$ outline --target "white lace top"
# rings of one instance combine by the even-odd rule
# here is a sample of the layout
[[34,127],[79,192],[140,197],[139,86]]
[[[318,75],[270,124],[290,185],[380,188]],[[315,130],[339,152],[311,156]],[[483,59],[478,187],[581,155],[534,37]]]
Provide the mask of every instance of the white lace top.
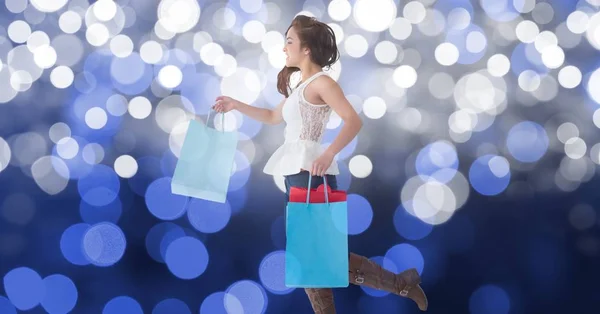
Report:
[[[308,102],[304,96],[304,91],[307,85],[321,75],[326,75],[326,72],[318,72],[294,89],[285,102],[281,113],[286,124],[284,137],[285,141],[273,154],[267,162],[264,168],[265,173],[273,175],[289,175],[298,173],[303,169],[311,171],[313,161],[316,159],[324,152],[325,148],[321,147],[321,142],[332,108],[325,104],[316,105]],[[335,175],[339,174],[338,166],[335,159],[325,173]]]

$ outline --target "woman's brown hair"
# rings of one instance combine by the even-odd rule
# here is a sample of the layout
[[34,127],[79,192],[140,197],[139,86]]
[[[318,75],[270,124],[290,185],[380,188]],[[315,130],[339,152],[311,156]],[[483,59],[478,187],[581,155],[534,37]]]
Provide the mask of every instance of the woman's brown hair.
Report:
[[[287,33],[291,27],[294,27],[301,42],[301,47],[309,49],[311,61],[322,67],[331,67],[340,57],[336,42],[335,34],[331,27],[324,23],[319,21],[313,17],[309,17],[304,15],[298,15],[293,20],[286,32]],[[296,67],[289,67],[285,66],[279,73],[277,79],[277,88],[279,92],[287,98],[291,92],[290,79],[292,74],[300,69]]]

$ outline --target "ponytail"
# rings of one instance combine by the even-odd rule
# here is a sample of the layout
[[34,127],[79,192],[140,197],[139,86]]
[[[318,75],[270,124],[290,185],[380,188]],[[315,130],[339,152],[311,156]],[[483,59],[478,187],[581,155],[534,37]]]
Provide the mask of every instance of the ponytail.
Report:
[[279,93],[283,95],[287,98],[289,95],[291,91],[290,82],[290,78],[293,73],[300,70],[296,67],[290,67],[284,66],[284,68],[278,73],[277,80],[277,88]]

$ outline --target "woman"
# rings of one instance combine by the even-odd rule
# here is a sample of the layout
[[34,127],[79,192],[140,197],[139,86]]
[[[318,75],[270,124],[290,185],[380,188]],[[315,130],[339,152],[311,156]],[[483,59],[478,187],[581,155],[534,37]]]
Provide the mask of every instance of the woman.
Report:
[[[337,82],[323,72],[323,67],[329,67],[338,60],[339,56],[334,32],[329,26],[310,17],[299,15],[294,18],[286,33],[286,43],[283,50],[287,54],[286,65],[278,75],[278,91],[286,97],[274,110],[257,108],[226,96],[217,97],[214,110],[223,113],[234,109],[252,118],[267,124],[276,124],[286,121],[285,143],[277,149],[265,165],[264,172],[273,175],[283,175],[285,179],[286,194],[288,198],[291,186],[307,187],[309,175],[313,175],[311,188],[315,188],[323,183],[323,175],[332,189],[337,189],[336,175],[340,173],[334,158],[357,134],[363,125],[360,118],[346,98]],[[414,300],[423,312],[427,309],[427,299],[419,284],[421,279],[414,267],[397,275],[384,269],[374,262],[365,257],[350,252],[349,261],[349,278],[351,283],[387,291]],[[332,288],[305,288],[314,312],[320,314],[335,313]],[[345,121],[339,134],[327,149],[323,150],[320,143],[332,109]],[[289,83],[291,74],[300,70],[302,77],[301,82],[292,90]]]

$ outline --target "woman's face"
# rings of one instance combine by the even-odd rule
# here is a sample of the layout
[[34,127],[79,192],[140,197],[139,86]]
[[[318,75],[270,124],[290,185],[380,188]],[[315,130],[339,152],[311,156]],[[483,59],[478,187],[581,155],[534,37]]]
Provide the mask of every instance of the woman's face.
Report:
[[301,48],[300,40],[294,28],[295,27],[291,27],[286,35],[286,41],[283,50],[286,55],[286,66],[291,67],[298,67],[307,55],[307,50]]

